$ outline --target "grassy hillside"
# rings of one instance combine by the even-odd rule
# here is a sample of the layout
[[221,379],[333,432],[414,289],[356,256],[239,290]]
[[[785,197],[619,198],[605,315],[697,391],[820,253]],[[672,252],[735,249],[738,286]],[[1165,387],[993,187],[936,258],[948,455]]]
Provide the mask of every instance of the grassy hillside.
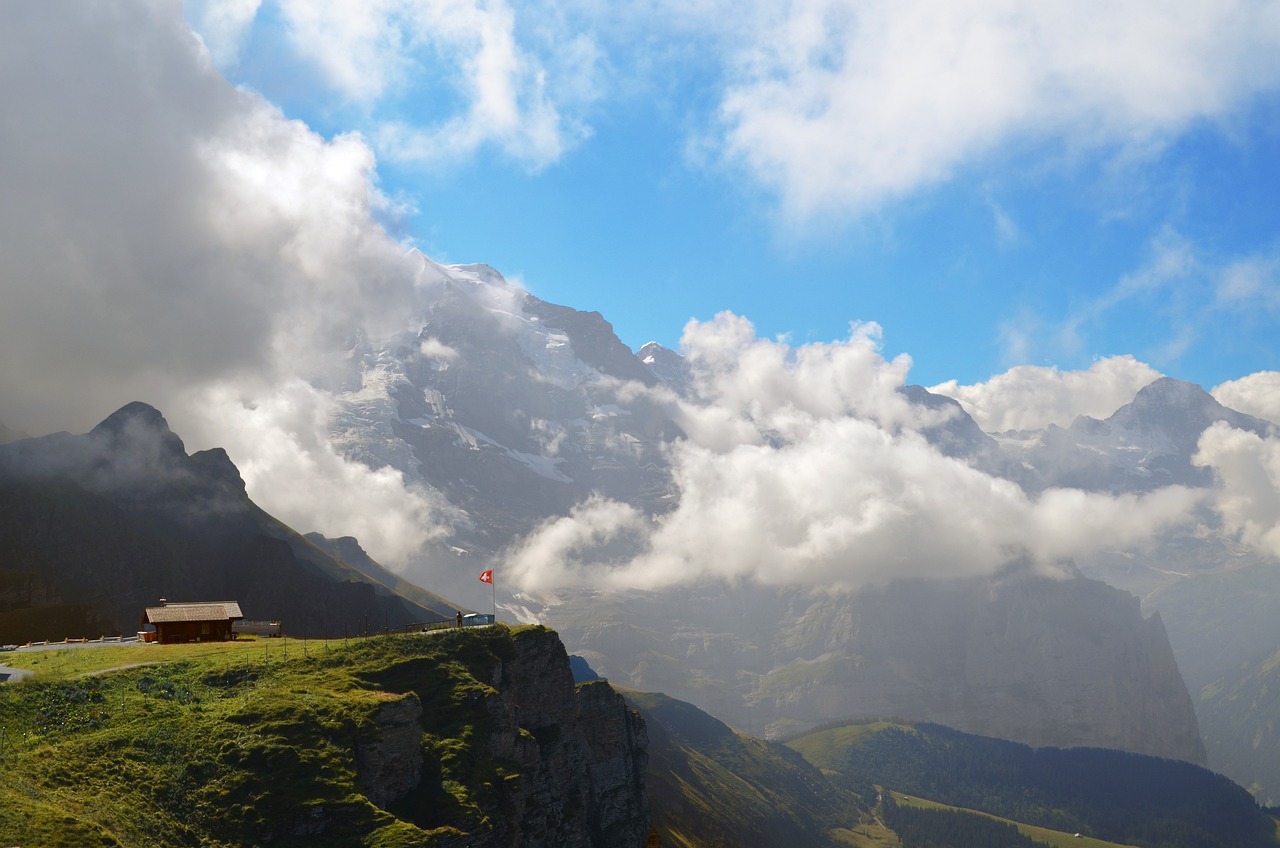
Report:
[[882,723],[827,728],[797,738],[788,744],[843,785],[856,787],[874,783],[899,792],[1060,831],[1090,835],[1103,840],[1152,848],[1244,848],[1276,845],[1275,823],[1243,789],[1225,778],[1190,764],[1101,749],[1035,749],[1015,743],[969,735],[935,725]]
[[626,699],[644,715],[649,731],[649,768],[647,782],[654,822],[667,846],[682,848],[744,848],[773,845],[812,848],[899,846],[896,836],[879,821],[873,810],[874,798],[837,786],[788,748],[738,733],[690,704],[659,694],[625,691]]
[[818,769],[797,754],[829,767],[839,764],[848,748],[898,725],[882,722],[836,728],[795,740],[795,749],[739,734],[691,705],[662,695],[627,691],[626,697],[646,717],[650,738],[650,768],[647,780],[654,821],[666,846],[716,848],[767,846],[890,848],[1043,848],[1133,848],[1122,844],[1002,819],[990,815],[895,793],[878,803],[879,789],[866,783],[854,792],[846,775]]
[[[468,832],[480,843],[501,820],[499,799],[522,779],[519,765],[486,755],[485,737],[493,720],[494,668],[511,658],[526,631],[502,627],[306,644],[271,640],[204,645],[98,648],[3,655],[7,663],[37,670],[36,677],[0,687],[0,844],[31,846],[243,846],[425,846],[451,844]],[[373,803],[359,760],[362,746],[378,742],[386,728],[378,723],[387,706],[407,701],[421,703],[423,778],[417,791],[381,809]]]
[[[392,572],[370,557],[354,537],[326,538],[322,534],[311,532],[302,537],[308,544],[316,547],[327,556],[357,571],[372,582],[385,587],[438,617],[449,620],[460,610],[466,613],[474,610],[459,607],[456,603],[421,587]],[[295,544],[295,552],[304,558],[308,555],[302,552],[302,545]]]
[[1011,821],[1000,817],[935,802],[898,793],[891,793],[892,800],[900,807],[981,817],[995,821],[1015,829],[1021,834],[1038,845],[1045,845],[1051,848],[1135,848],[1135,847],[1089,837]]

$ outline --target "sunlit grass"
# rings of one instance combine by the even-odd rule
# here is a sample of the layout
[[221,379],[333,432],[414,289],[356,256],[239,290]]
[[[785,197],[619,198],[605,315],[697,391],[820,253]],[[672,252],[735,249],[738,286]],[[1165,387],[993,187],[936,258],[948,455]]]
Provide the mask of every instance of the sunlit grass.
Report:
[[809,732],[788,741],[787,746],[798,752],[810,763],[827,772],[839,772],[849,749],[857,745],[862,738],[867,737],[891,727],[896,727],[909,732],[913,732],[909,726],[887,721],[874,721],[870,722],[851,724]]
[[[6,663],[36,671],[35,677],[0,686],[0,845],[47,846],[272,845],[429,845],[462,835],[456,824],[480,821],[481,796],[511,774],[511,765],[485,759],[481,746],[458,743],[479,733],[489,717],[472,693],[487,691],[494,667],[512,652],[516,633],[502,626],[480,630],[328,641],[264,640],[182,645],[144,645],[67,649],[7,655]],[[380,704],[411,697],[423,703],[424,751],[446,792],[426,806],[440,820],[403,821],[371,805],[360,786],[355,757],[356,746],[377,736],[373,718]],[[309,815],[327,821],[323,840],[299,837]]]
[[[0,656],[0,662],[11,667],[33,671],[42,679],[63,679],[143,663],[162,663],[222,656],[240,657],[256,650],[259,654],[282,653],[281,640],[254,640],[250,638],[231,641],[165,645],[155,644],[129,644],[117,646],[52,648],[38,651],[8,652]],[[288,647],[301,653],[302,643],[294,640]],[[308,651],[319,647],[319,643],[312,641],[308,643]]]

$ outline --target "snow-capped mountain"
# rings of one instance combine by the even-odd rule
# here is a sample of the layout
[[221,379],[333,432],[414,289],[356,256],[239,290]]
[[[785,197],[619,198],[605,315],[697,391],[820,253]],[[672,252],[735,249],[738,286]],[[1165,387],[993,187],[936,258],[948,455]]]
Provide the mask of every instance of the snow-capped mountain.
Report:
[[1053,425],[1036,432],[1015,431],[995,435],[1005,452],[1035,470],[1035,485],[1079,488],[1091,491],[1142,492],[1173,484],[1202,487],[1213,482],[1210,470],[1191,463],[1202,432],[1213,423],[1221,420],[1234,428],[1264,436],[1276,429],[1273,423],[1226,408],[1199,385],[1162,377],[1139,391],[1131,403],[1124,405],[1104,421],[1081,415],[1066,429]]
[[[634,354],[620,342],[603,316],[541,301],[484,265],[441,266],[422,256],[422,274],[434,291],[416,325],[394,337],[354,341],[337,388],[329,432],[339,451],[374,468],[393,467],[434,506],[436,519],[445,529],[427,573],[438,582],[444,555],[489,561],[550,519],[561,517],[593,497],[627,504],[652,517],[664,514],[680,500],[667,447],[683,437],[679,402],[698,402],[694,371],[680,354],[651,342]],[[1192,464],[1200,433],[1215,420],[1261,436],[1275,431],[1275,424],[1225,408],[1199,386],[1164,378],[1149,385],[1105,421],[1080,415],[1070,426],[986,434],[956,401],[915,386],[903,386],[898,393],[921,412],[920,434],[945,456],[959,459],[986,474],[1011,481],[1032,497],[1052,487],[1113,494],[1144,493],[1172,484],[1202,488],[1212,483],[1212,471]],[[1198,530],[1199,547],[1227,550]],[[1138,581],[1125,587],[1144,592],[1155,586]]]
[[[924,593],[952,625],[895,630],[884,622],[917,615],[905,606],[892,614],[864,593],[815,594],[805,588],[759,589],[704,584],[613,599],[580,588],[540,597],[513,597],[502,587],[507,612],[548,622],[602,670],[641,688],[658,686],[740,725],[758,720],[776,730],[842,717],[847,710],[888,710],[1044,744],[1104,744],[1199,759],[1193,718],[1160,622],[1143,617],[1121,591],[1110,595],[1084,576],[1099,578],[1140,594],[1177,577],[1180,569],[1208,571],[1238,565],[1239,550],[1215,530],[1207,509],[1196,526],[1167,529],[1145,552],[1106,551],[1078,564],[1083,572],[1062,582],[962,581]],[[485,266],[441,266],[423,258],[423,274],[434,290],[415,326],[391,338],[356,340],[337,386],[330,436],[341,452],[372,467],[391,466],[429,498],[446,530],[410,577],[443,594],[474,586],[473,565],[498,561],[518,544],[587,503],[606,500],[637,511],[658,526],[679,507],[682,495],[677,458],[690,410],[707,401],[706,367],[652,342],[634,354],[620,342],[603,316],[540,301]],[[1161,378],[1104,421],[1081,416],[1070,427],[986,434],[958,402],[913,385],[896,389],[897,402],[915,413],[889,412],[887,428],[912,428],[940,454],[1021,490],[1029,500],[1055,487],[1118,495],[1146,493],[1171,484],[1202,489],[1212,473],[1192,463],[1201,431],[1218,419],[1249,433],[1272,434],[1275,425],[1225,408],[1198,386]],[[1062,719],[1018,698],[1031,686],[1046,705],[1071,703],[1077,722],[1065,737],[1035,731]],[[1109,648],[1088,661],[1062,659],[1066,644],[1085,649],[1101,637]],[[1108,674],[1119,680],[1150,677],[1151,688],[1101,685]],[[1155,715],[1171,735],[1158,739],[1138,732]],[[870,680],[888,700],[858,699]],[[1128,665],[1098,672],[1110,654],[1123,655]],[[773,436],[764,430],[755,452],[771,449]],[[1076,603],[1094,607],[1093,617],[1069,612]],[[1034,623],[1056,609],[1053,628]],[[951,688],[933,693],[929,680]],[[936,705],[917,714],[912,705]]]
[[690,396],[692,388],[692,376],[688,364],[680,354],[655,342],[647,342],[635,354],[655,377],[682,397]]
[[392,466],[430,497],[452,532],[445,543],[463,557],[492,557],[515,538],[594,495],[618,499],[659,513],[673,492],[661,445],[681,435],[678,427],[649,390],[660,381],[618,338],[603,316],[546,303],[507,283],[495,270],[481,265],[442,267],[423,259],[425,270],[439,277],[440,291],[414,329],[391,339],[361,341],[351,350],[346,390],[337,393],[337,410],[331,422],[331,436],[341,452],[372,467]]

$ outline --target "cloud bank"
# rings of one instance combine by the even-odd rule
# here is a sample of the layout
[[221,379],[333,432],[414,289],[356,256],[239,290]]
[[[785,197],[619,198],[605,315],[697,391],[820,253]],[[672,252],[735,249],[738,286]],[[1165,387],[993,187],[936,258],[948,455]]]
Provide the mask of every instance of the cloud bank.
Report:
[[1211,394],[1222,404],[1233,409],[1280,424],[1280,371],[1263,371],[1221,384],[1212,389]]
[[1255,434],[1232,428],[1224,422],[1217,422],[1203,433],[1199,442],[1199,450],[1194,459],[1196,464],[1213,470],[1218,483],[1213,495],[1213,506],[1221,516],[1227,532],[1235,534],[1249,547],[1280,559],[1280,438],[1263,438]]
[[1131,400],[1136,392],[1163,375],[1130,355],[1102,358],[1083,371],[1061,371],[1055,367],[1017,366],[982,383],[964,386],[953,380],[931,387],[930,391],[956,399],[987,433],[1042,428],[1052,423],[1066,428],[1079,414],[1104,419]]
[[898,578],[990,574],[1013,561],[1028,558],[1044,573],[1063,573],[1063,561],[1102,549],[1133,546],[1188,515],[1203,494],[1173,486],[1145,496],[1108,496],[1073,490],[1051,490],[1030,498],[1015,485],[940,454],[918,431],[940,420],[908,404],[899,392],[909,360],[880,358],[875,326],[857,327],[846,342],[793,347],[757,338],[746,320],[725,314],[706,324],[690,323],[682,343],[695,375],[698,399],[681,406],[681,422],[688,436],[669,451],[680,499],[672,512],[652,520],[627,504],[596,498],[544,526],[510,555],[516,578],[527,590],[550,589],[560,585],[658,588],[701,579],[752,580],[770,584],[799,584],[846,588]]
[[435,532],[425,494],[408,488],[399,474],[345,461],[321,438],[324,402],[311,386],[341,382],[352,339],[405,327],[429,290],[419,278],[420,264],[374,220],[386,205],[374,182],[374,157],[356,135],[325,140],[253,94],[237,91],[217,74],[204,47],[189,31],[177,3],[76,3],[51,16],[41,5],[5,5],[0,33],[0,96],[7,105],[0,123],[0,186],[0,274],[5,280],[5,308],[0,311],[0,419],[31,434],[55,429],[86,430],[128,400],[145,400],[161,409],[190,446],[226,445],[261,505],[300,527],[337,535],[357,532],[374,554],[394,563]]

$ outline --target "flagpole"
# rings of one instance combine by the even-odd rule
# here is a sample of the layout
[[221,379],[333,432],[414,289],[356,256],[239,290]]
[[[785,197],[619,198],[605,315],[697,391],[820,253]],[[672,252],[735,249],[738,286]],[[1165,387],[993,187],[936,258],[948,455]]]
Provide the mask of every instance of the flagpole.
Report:
[[493,623],[496,623],[496,589],[494,585],[494,570],[491,568],[481,572],[479,580],[489,583],[491,588],[491,597],[493,613],[492,618]]

